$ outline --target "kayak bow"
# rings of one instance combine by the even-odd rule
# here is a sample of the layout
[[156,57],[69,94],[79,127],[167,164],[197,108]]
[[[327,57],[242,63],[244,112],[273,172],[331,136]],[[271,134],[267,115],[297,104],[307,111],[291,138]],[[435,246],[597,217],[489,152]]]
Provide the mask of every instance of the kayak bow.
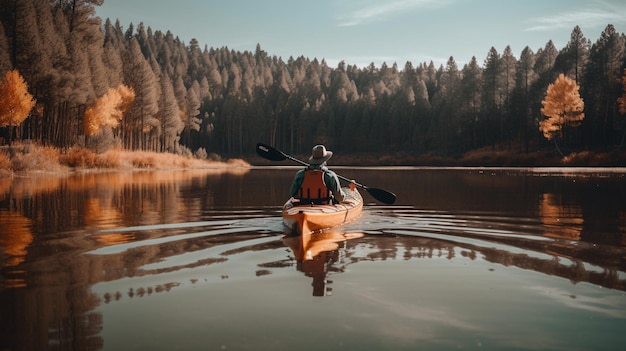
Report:
[[346,196],[343,202],[333,205],[297,205],[293,198],[287,201],[283,207],[282,215],[284,224],[296,234],[307,234],[321,231],[347,223],[355,219],[361,214],[363,205],[363,200],[358,190],[352,190],[349,188],[343,188]]

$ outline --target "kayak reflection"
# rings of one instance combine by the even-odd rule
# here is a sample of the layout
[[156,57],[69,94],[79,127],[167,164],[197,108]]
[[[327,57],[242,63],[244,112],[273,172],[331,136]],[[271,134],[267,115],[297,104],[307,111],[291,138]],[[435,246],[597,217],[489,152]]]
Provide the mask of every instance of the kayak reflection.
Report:
[[284,244],[292,250],[297,263],[296,268],[307,276],[313,278],[313,296],[324,296],[331,295],[332,289],[327,285],[332,282],[327,279],[328,273],[332,271],[333,264],[337,262],[340,258],[339,249],[339,244],[348,240],[363,237],[364,233],[348,233],[337,230],[330,230],[328,231],[313,233],[307,233],[300,235],[286,235],[283,239]]

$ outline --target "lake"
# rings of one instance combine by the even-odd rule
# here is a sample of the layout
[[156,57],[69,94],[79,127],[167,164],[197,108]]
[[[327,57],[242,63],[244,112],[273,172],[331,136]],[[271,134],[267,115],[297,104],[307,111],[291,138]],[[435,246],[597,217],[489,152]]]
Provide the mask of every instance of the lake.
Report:
[[398,197],[394,205],[382,205],[362,190],[366,204],[362,216],[350,224],[312,236],[314,257],[305,260],[297,250],[299,238],[292,238],[283,226],[280,212],[297,167],[254,167],[250,169],[97,173],[0,179],[0,350],[439,350],[462,349],[505,350],[623,350],[626,341],[626,169],[382,168],[333,168],[342,175],[371,187],[393,191]]

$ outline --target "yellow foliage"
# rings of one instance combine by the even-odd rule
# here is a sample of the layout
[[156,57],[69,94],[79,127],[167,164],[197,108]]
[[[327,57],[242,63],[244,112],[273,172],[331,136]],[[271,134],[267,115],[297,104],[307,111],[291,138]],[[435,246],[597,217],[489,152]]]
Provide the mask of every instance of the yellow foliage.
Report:
[[106,93],[87,108],[84,114],[84,130],[86,135],[89,136],[96,134],[102,126],[108,126],[112,128],[116,128],[121,120],[124,114],[133,103],[135,96],[134,90],[124,85],[120,85],[117,89],[111,87]]
[[555,134],[562,129],[563,126],[577,126],[584,118],[584,103],[579,94],[579,87],[574,80],[560,74],[555,81],[555,82],[549,85],[545,99],[542,102],[542,106],[541,113],[548,118],[542,121],[539,128],[547,139],[552,139]]
[[28,91],[28,86],[24,79],[20,74],[18,70],[10,70],[0,82],[0,126],[18,126],[27,118],[30,112],[35,105],[36,101],[32,95]]
[[4,251],[9,257],[3,264],[3,266],[15,266],[23,262],[28,250],[27,249],[33,240],[33,236],[30,230],[31,224],[29,219],[14,212],[0,211],[0,222],[3,228],[0,234],[0,249]]
[[133,88],[124,85],[120,85],[117,90],[121,97],[122,103],[121,101],[120,110],[124,112],[128,110],[131,106],[136,96]]

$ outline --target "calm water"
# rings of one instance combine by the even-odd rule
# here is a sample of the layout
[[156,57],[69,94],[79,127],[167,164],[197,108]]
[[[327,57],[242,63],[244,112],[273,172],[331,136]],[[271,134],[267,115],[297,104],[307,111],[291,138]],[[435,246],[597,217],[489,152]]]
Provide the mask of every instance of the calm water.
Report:
[[427,169],[395,168],[391,170],[335,168],[338,173],[372,187],[387,189],[399,195],[396,205],[378,205],[366,192],[364,214],[352,224],[309,238],[314,259],[303,261],[298,238],[286,237],[279,212],[296,168],[256,168],[231,172],[146,172],[80,175],[11,180],[0,179],[0,350],[438,350],[461,349],[505,350],[624,350],[626,337],[626,170],[585,170]]

